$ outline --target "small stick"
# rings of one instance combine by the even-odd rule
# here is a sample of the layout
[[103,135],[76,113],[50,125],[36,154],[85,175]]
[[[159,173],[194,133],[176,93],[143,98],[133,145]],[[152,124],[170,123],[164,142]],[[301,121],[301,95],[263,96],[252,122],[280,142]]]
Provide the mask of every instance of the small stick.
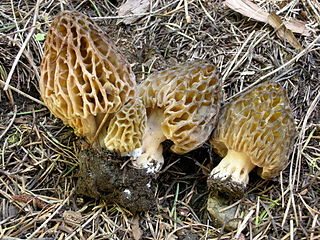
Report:
[[187,23],[191,23],[191,21],[192,23],[191,18],[188,11],[188,0],[184,0],[185,15],[186,21]]
[[39,226],[28,238],[29,239],[35,238],[33,237],[37,234],[38,234],[39,231],[46,226],[47,226],[48,222],[52,221],[51,220],[61,209],[69,200],[70,196],[72,195],[74,191],[72,190],[69,196],[63,200],[61,204],[59,204],[58,208]]
[[[22,45],[13,63],[10,71],[8,75],[5,83],[3,89],[5,91],[7,91],[9,87],[10,82],[16,67],[20,59],[20,58],[26,47],[31,38],[32,37],[35,30],[35,27],[32,27],[30,31]],[[36,3],[34,17],[32,26],[35,26],[36,24],[37,19],[38,15],[39,7],[41,0],[37,0],[37,5]]]
[[243,221],[239,227],[237,232],[235,236],[235,239],[239,239],[239,238],[241,234],[241,233],[244,229],[247,224],[247,223],[252,215],[253,215],[254,211],[254,209],[252,209],[246,216]]
[[21,177],[17,175],[11,173],[7,171],[0,169],[0,174],[6,175],[7,177],[15,179],[19,181],[20,182],[24,181],[23,180],[23,177]]
[[0,140],[4,137],[7,132],[11,127],[15,119],[17,112],[17,107],[15,104],[14,109],[14,114],[8,126],[7,127],[0,136]]
[[[24,96],[25,97],[29,98],[30,100],[34,101],[39,104],[45,106],[45,104],[41,101],[31,96],[16,88],[11,86],[12,85],[8,85],[8,88]],[[4,81],[0,80],[0,85],[4,85],[5,83]]]
[[318,36],[314,41],[310,43],[307,47],[298,54],[288,61],[274,70],[261,77],[256,81],[245,88],[232,96],[226,99],[227,102],[240,94],[245,91],[246,91],[264,80],[268,77],[274,74],[280,70],[299,60],[299,59],[313,49],[310,49],[320,40],[320,36]]

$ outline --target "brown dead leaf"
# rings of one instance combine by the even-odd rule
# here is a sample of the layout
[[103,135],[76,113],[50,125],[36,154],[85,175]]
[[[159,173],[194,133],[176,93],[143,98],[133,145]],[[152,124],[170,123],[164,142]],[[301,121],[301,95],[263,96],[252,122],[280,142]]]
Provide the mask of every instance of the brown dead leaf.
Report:
[[260,8],[259,6],[248,0],[226,0],[224,3],[230,8],[237,12],[241,13],[243,15],[258,21],[263,22],[267,22],[268,17],[268,13],[267,13]]
[[139,17],[139,13],[140,14],[146,13],[148,11],[150,4],[150,0],[128,0],[123,4],[121,5],[118,11],[118,16],[133,15],[138,15],[136,16],[132,16],[124,18],[118,21],[118,23],[130,24],[136,21],[140,18],[141,18],[141,15]]
[[26,195],[12,195],[12,199],[17,201],[25,203],[34,205],[34,206],[39,208],[41,209],[45,209],[49,208],[50,204],[48,204],[42,200],[34,196]]
[[280,38],[284,40],[289,42],[289,44],[296,48],[296,49],[301,50],[303,49],[301,45],[293,34],[291,30],[287,29],[280,17],[274,12],[272,12],[268,17],[268,23],[275,29],[278,36]]
[[289,21],[284,21],[284,25],[293,32],[296,33],[300,34],[304,36],[310,36],[310,32],[306,27],[306,26],[305,22],[298,20],[293,19]]
[[[249,0],[225,0],[224,2],[228,7],[237,12],[254,20],[270,24],[269,21],[269,13],[263,10],[257,5],[251,1]],[[295,33],[298,33],[302,35],[306,36],[310,35],[310,31],[307,29],[306,25],[307,24],[302,21],[294,20],[290,20],[288,21],[284,21],[283,23],[285,27]]]

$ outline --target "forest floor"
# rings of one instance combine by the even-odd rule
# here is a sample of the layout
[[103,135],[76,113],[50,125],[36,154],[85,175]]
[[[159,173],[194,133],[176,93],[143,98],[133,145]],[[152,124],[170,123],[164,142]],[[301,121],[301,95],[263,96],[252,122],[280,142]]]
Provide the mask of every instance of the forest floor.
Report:
[[[44,0],[1,0],[0,6],[0,239],[172,239],[314,239],[320,239],[320,43],[319,39],[320,9],[318,1],[275,1],[259,0],[253,1],[268,13],[275,12],[283,19],[295,19],[305,22],[310,34],[294,34],[303,49],[297,50],[286,41],[280,39],[270,25],[250,19],[232,10],[220,1],[198,0],[153,0],[146,13],[142,13],[135,22],[127,24],[121,22],[127,16],[118,16],[118,8],[124,1],[92,0],[74,1]],[[209,143],[181,157],[166,150],[165,156],[167,169],[159,176],[155,193],[156,207],[150,211],[134,214],[120,206],[76,195],[75,188],[79,166],[78,155],[80,148],[72,129],[63,125],[62,121],[54,117],[44,105],[40,97],[38,84],[40,76],[39,66],[42,58],[45,35],[53,18],[63,10],[76,10],[88,16],[108,34],[122,53],[127,57],[138,80],[142,80],[152,72],[168,68],[176,64],[197,59],[205,59],[217,66],[224,81],[226,100],[262,81],[270,80],[280,83],[287,92],[293,111],[298,133],[288,167],[274,180],[263,180],[253,173],[245,196],[234,204],[238,208],[234,217],[239,224],[235,231],[229,232],[223,227],[215,227],[206,209],[208,193],[206,182],[208,173],[203,166],[216,165],[219,159],[213,155]]]

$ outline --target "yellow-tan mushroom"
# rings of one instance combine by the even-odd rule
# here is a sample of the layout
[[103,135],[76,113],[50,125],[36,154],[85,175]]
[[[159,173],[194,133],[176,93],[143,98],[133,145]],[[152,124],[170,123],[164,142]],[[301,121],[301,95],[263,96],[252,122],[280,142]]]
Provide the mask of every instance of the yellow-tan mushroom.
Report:
[[[203,61],[188,63],[179,65],[170,69],[158,72],[151,75],[138,86],[138,95],[146,109],[145,113],[141,112],[140,118],[146,118],[145,128],[142,135],[139,143],[140,147],[137,147],[127,154],[132,156],[134,160],[133,163],[136,167],[145,169],[149,172],[153,173],[160,170],[164,161],[162,153],[163,149],[161,143],[167,139],[173,142],[171,149],[174,153],[182,154],[186,153],[202,145],[208,138],[215,124],[220,107],[220,103],[222,99],[222,84],[217,71],[213,65]],[[109,137],[105,138],[106,148],[111,149],[115,140],[110,141],[110,134]]]
[[44,49],[44,54],[41,65],[40,93],[43,100],[51,112],[57,117],[63,120],[64,124],[71,126],[79,136],[84,136],[91,141],[96,136],[100,125],[104,121],[108,121],[108,117],[119,110],[124,104],[134,98],[136,82],[130,66],[126,60],[119,52],[106,34],[86,16],[80,13],[72,11],[65,11],[56,17],[49,28],[46,38]]
[[141,100],[138,98],[130,101],[125,104],[111,119],[106,129],[101,132],[101,137],[100,141],[102,146],[106,147],[109,151],[120,153],[121,155],[125,155],[134,150],[141,147],[141,140],[145,130],[146,124],[146,110]]
[[217,126],[210,140],[214,150],[223,158],[219,164],[212,171],[208,179],[208,185],[213,192],[217,190],[230,195],[242,196],[249,180],[249,174],[251,170],[257,167],[262,178],[268,179],[277,176],[288,164],[295,134],[295,127],[294,120],[287,96],[282,88],[279,84],[267,81],[234,98],[232,101],[225,105],[221,111]]

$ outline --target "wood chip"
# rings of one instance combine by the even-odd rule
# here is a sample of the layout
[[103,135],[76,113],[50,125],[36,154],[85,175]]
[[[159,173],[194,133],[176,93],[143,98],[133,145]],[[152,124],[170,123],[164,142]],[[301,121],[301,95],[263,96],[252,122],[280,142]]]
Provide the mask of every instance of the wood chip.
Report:
[[65,211],[63,214],[63,218],[66,224],[72,227],[77,227],[81,223],[82,217],[82,216],[80,212],[71,211],[71,210],[69,211]]

